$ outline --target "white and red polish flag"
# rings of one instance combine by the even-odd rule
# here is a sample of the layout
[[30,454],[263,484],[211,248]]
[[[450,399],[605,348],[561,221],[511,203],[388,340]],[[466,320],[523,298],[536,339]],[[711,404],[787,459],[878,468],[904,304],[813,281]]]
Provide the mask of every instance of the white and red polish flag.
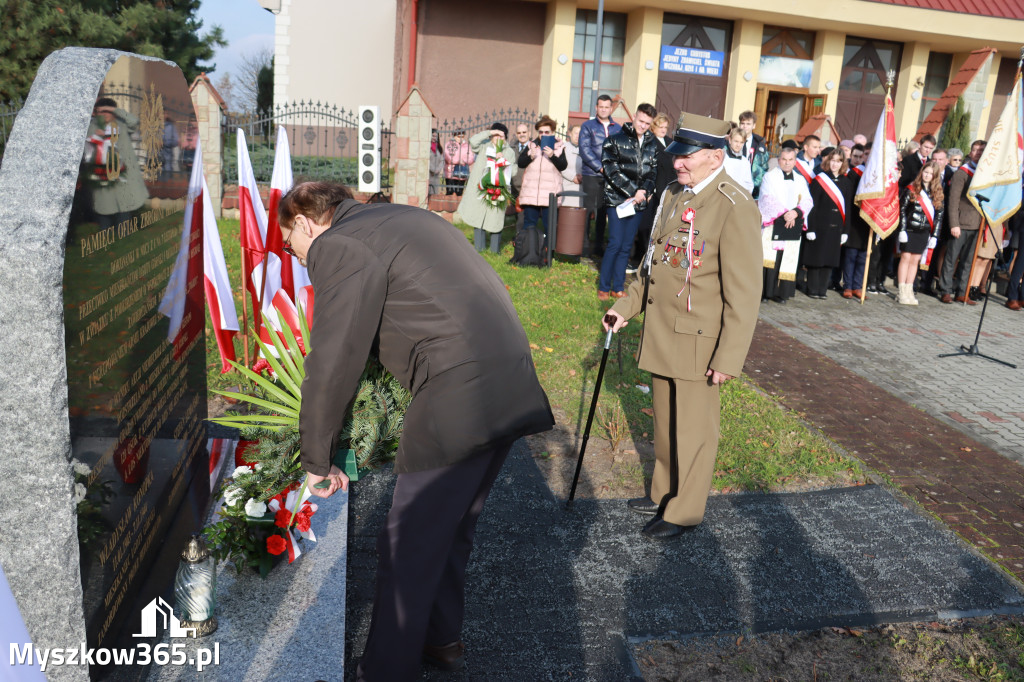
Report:
[[897,156],[894,119],[894,110],[891,98],[887,92],[884,108],[873,139],[873,146],[855,195],[855,201],[860,207],[860,214],[876,233],[883,239],[899,226],[899,198]]
[[[203,172],[201,146],[197,140],[195,160],[191,173],[184,216],[184,228],[179,255],[160,309],[170,319],[169,338],[175,345],[176,354],[180,345],[202,331],[202,298],[197,282],[192,284],[201,270],[203,277],[203,289],[222,363],[222,374],[231,370],[228,360],[235,360],[233,338],[239,329],[237,315],[212,203]],[[201,238],[203,259],[199,264],[197,245]]]
[[[285,128],[279,125],[275,148],[275,159],[270,189],[268,222],[270,233],[279,234],[278,205],[281,199],[294,185],[289,142]],[[282,253],[282,266],[281,273],[282,287],[293,301],[297,301],[302,288],[311,284],[305,266],[301,265],[296,257]]]
[[[282,248],[283,242],[279,230],[269,232],[267,215],[261,199],[248,153],[243,130],[239,128],[237,132],[238,181],[240,224],[240,238],[242,253],[243,272],[246,288],[249,292],[252,304],[254,329],[259,330],[262,323],[261,312],[272,320],[276,319],[272,302],[274,296],[281,287]],[[262,295],[259,294],[262,281],[263,285]]]

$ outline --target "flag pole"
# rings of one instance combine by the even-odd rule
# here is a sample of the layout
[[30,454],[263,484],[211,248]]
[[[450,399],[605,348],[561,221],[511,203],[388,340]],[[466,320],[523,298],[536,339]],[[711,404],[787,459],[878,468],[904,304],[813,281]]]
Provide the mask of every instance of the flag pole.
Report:
[[870,261],[873,241],[875,237],[875,233],[871,228],[869,230],[867,250],[865,260],[864,272],[862,281],[860,301],[861,305],[864,303],[866,296],[866,284],[869,274]]
[[248,329],[246,309],[246,294],[247,292],[245,270],[245,248],[241,248],[241,294],[242,318],[242,328],[243,354],[244,364],[247,368],[250,367],[249,358],[249,348]]
[[[867,281],[870,269],[870,260],[875,233],[873,228],[869,232],[867,251],[865,261],[864,275],[862,281],[860,304],[864,303],[866,296]],[[891,90],[895,80],[895,71],[891,69],[887,72],[886,93],[886,106],[888,106]],[[883,158],[883,168],[887,166],[884,161],[884,156],[886,152],[886,139],[882,139],[881,143]],[[879,141],[874,139],[872,150],[874,152]],[[883,283],[886,275],[882,273],[880,278]],[[885,110],[883,110],[883,117],[886,116]]]

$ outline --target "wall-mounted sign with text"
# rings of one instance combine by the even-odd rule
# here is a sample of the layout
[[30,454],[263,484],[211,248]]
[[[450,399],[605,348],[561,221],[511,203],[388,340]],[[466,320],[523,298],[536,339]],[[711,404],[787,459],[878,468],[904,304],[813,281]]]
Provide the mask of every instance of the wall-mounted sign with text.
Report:
[[723,72],[724,52],[666,45],[662,47],[661,65],[659,70],[688,74],[721,77]]

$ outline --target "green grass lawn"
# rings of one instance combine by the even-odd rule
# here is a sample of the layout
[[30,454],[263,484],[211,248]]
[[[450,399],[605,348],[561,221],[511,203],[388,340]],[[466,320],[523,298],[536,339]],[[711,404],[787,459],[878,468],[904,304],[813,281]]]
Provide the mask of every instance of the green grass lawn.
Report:
[[[501,254],[483,254],[505,283],[531,344],[538,374],[553,407],[562,411],[571,423],[585,423],[604,343],[600,320],[608,306],[596,299],[596,272],[584,263],[556,262],[550,269],[522,268],[510,265],[512,230],[505,229]],[[830,441],[808,428],[795,416],[755,389],[745,380],[726,383],[722,392],[721,438],[714,487],[720,490],[769,490],[803,482],[819,485],[865,478],[857,463],[838,454]],[[637,319],[614,337],[592,434],[617,443],[631,437],[635,442],[654,438],[650,396],[636,386],[650,386],[650,375],[637,368],[635,359],[641,326]],[[235,284],[236,306],[240,306],[240,252],[237,220],[221,220],[219,227],[231,280]],[[221,376],[216,344],[208,326],[207,347],[210,388],[222,388],[240,383],[235,372]],[[242,360],[240,334],[235,344]],[[471,240],[471,228],[459,226]]]

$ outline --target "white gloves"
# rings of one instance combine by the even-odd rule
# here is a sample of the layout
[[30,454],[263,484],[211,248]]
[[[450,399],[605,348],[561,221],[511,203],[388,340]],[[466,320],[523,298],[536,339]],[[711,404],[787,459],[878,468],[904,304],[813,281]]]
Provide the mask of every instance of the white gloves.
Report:
[[908,235],[905,230],[901,230],[899,234],[899,243],[907,243],[909,239]]
[[849,237],[848,236],[847,234],[843,234],[841,237],[841,245],[846,243],[847,242]]
[[932,249],[936,248],[937,244],[937,238],[935,237],[930,237],[927,246],[927,248]]
[[812,232],[806,232],[805,235],[807,240],[812,241],[816,240],[816,233]]

